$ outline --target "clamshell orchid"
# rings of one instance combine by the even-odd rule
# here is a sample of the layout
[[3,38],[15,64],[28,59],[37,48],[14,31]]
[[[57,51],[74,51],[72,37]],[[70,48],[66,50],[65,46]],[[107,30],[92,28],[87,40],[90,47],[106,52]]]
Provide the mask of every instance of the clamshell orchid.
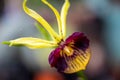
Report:
[[19,38],[14,40],[10,40],[9,42],[9,46],[14,46],[18,45],[25,46],[31,49],[45,48],[49,48],[54,47],[55,49],[50,53],[49,58],[49,62],[51,66],[51,67],[55,67],[59,72],[68,73],[73,73],[77,72],[81,70],[85,70],[90,58],[90,54],[89,41],[85,35],[84,34],[84,33],[79,32],[75,32],[67,38],[66,37],[66,17],[68,13],[68,10],[70,6],[70,4],[69,0],[65,0],[65,1],[62,7],[61,12],[60,14],[57,9],[46,0],[41,0],[44,4],[48,6],[54,13],[56,17],[58,24],[58,28],[59,32],[58,33],[54,31],[54,30],[51,26],[43,17],[33,10],[27,7],[26,2],[27,4],[27,0],[24,0],[23,3],[23,8],[25,12],[39,23],[47,30],[50,35],[52,39],[51,41],[43,39],[38,38],[28,37]]

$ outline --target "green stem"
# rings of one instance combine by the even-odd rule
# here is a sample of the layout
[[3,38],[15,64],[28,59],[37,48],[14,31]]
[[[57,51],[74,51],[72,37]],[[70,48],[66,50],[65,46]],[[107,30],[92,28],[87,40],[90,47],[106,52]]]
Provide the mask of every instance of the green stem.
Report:
[[83,71],[79,71],[78,73],[77,71],[78,79],[79,80],[80,77],[80,80],[88,80],[87,77]]

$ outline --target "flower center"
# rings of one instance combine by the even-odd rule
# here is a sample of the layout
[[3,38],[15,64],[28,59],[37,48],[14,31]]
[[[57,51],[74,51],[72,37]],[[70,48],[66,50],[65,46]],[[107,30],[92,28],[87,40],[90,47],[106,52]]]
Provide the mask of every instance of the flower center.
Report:
[[61,47],[64,45],[65,45],[65,41],[63,40],[61,40],[60,43],[57,44]]
[[59,46],[61,49],[62,50],[61,55],[64,54],[68,56],[74,55],[73,54],[74,50],[69,46],[71,45],[66,44],[64,40],[60,40],[62,41],[59,43]]
[[73,54],[74,50],[72,48],[68,46],[64,46],[63,52],[68,56],[74,55]]

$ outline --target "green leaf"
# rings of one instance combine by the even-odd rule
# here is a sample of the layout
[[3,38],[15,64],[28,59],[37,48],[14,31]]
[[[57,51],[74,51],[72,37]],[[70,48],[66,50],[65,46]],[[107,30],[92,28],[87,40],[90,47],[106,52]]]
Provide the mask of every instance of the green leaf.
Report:
[[43,39],[44,38],[47,40],[51,40],[51,38],[49,34],[46,30],[44,30],[46,29],[41,26],[40,25],[40,24],[36,22],[35,25],[38,30],[40,33],[41,34],[43,35]]

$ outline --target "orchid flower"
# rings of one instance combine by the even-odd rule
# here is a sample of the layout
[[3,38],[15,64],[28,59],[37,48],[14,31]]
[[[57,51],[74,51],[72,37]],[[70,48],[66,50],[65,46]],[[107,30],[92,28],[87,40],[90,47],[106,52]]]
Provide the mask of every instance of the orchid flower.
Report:
[[51,66],[51,67],[55,67],[58,71],[65,73],[73,73],[77,72],[81,70],[85,70],[90,58],[90,54],[89,41],[85,35],[84,34],[84,33],[79,32],[75,32],[67,38],[66,37],[66,19],[68,12],[69,6],[70,8],[70,4],[69,0],[65,0],[65,1],[62,7],[61,12],[60,14],[57,9],[46,0],[41,0],[44,4],[48,6],[54,13],[56,17],[58,24],[58,28],[59,32],[58,33],[54,31],[54,30],[51,26],[43,17],[33,10],[28,7],[27,8],[26,2],[27,4],[27,0],[24,0],[23,3],[23,8],[26,14],[27,14],[34,19],[43,26],[50,35],[52,39],[51,41],[46,40],[38,38],[28,37],[24,37],[13,40],[11,40],[8,42],[9,46],[14,46],[18,45],[25,46],[31,49],[45,48],[49,48],[54,47],[55,49],[50,53],[49,58],[49,62]]

